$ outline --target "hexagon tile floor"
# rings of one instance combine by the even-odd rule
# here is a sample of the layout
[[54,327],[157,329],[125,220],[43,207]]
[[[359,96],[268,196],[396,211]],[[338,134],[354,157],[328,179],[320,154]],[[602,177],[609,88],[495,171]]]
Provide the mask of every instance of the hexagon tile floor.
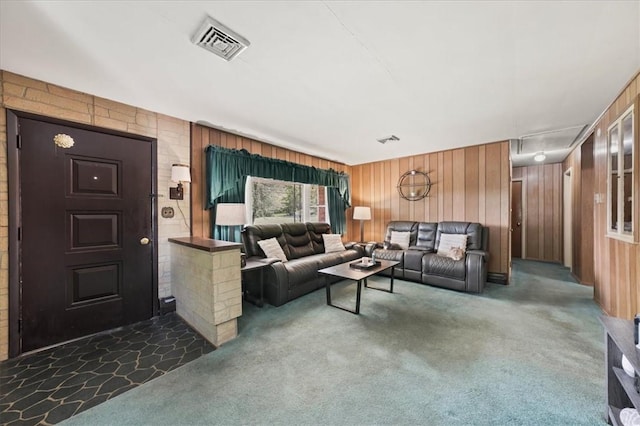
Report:
[[182,321],[176,314],[172,313],[109,332],[69,343],[40,352],[0,363],[0,425],[17,425],[54,424],[103,402],[214,350],[211,345]]

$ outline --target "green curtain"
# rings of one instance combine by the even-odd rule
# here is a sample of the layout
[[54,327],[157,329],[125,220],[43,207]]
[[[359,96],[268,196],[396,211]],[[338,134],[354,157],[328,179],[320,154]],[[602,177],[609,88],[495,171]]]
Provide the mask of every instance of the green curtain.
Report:
[[[237,150],[210,145],[205,149],[206,157],[206,178],[207,192],[205,209],[215,208],[218,202],[244,202],[244,187],[247,176],[261,177],[307,184],[315,184],[324,186],[328,188],[328,204],[332,225],[332,232],[341,233],[345,231],[346,227],[345,209],[350,206],[350,188],[349,177],[344,173],[329,169],[325,170],[281,160],[268,158],[255,154],[251,154],[245,150]],[[223,233],[218,226],[212,226],[215,238]],[[215,214],[211,214],[213,225],[215,224]]]
[[331,219],[331,226],[332,232],[342,234],[346,232],[346,218],[345,211],[349,205],[345,203],[343,199],[340,195],[339,189],[335,187],[327,187],[328,199],[328,204],[329,216]]

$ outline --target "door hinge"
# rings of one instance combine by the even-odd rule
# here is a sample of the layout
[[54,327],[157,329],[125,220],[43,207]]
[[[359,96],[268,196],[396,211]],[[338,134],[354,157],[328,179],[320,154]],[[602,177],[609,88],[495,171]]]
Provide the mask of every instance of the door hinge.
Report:
[[22,333],[22,329],[23,321],[22,319],[18,319],[18,333]]
[[22,147],[22,143],[21,136],[19,133],[17,136],[17,149],[21,149]]
[[18,227],[17,232],[17,237],[18,241],[21,241],[21,227]]

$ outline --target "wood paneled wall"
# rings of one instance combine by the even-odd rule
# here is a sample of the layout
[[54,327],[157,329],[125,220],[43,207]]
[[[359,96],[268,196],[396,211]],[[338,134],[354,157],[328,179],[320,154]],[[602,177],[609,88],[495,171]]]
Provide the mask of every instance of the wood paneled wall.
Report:
[[206,188],[205,179],[205,169],[206,161],[204,149],[209,145],[213,145],[236,149],[244,149],[251,153],[323,169],[332,169],[350,174],[350,167],[344,164],[297,152],[245,137],[192,123],[191,129],[192,133],[191,158],[192,173],[191,192],[192,228],[192,236],[210,237],[211,229],[209,211],[204,209]]
[[571,153],[563,163],[563,173],[571,169],[572,177],[572,224],[573,246],[572,273],[582,283],[588,285],[594,285],[594,192],[594,138],[592,133],[585,142]]
[[523,180],[523,192],[525,200],[523,207],[524,240],[525,240],[523,257],[529,259],[558,262],[563,262],[562,206],[563,199],[562,194],[563,175],[562,163],[553,164],[513,168],[513,179]]
[[[382,241],[387,222],[394,220],[437,221],[463,221],[478,222],[490,228],[490,255],[489,271],[508,276],[510,260],[509,216],[510,204],[510,162],[508,141],[489,144],[351,166],[352,206],[371,206],[373,219],[365,222],[365,241]],[[405,172],[413,169],[427,172],[433,184],[429,196],[421,200],[412,202],[401,198],[396,187],[399,177]],[[348,240],[359,241],[359,221],[352,221],[352,208],[347,211],[348,230]]]
[[[594,267],[595,279],[594,288],[595,298],[605,312],[613,316],[630,319],[640,311],[640,245],[617,240],[606,236],[607,224],[607,205],[605,201],[594,205]],[[640,95],[640,73],[638,73],[623,90],[597,123],[595,127],[594,168],[594,190],[606,200],[607,188],[607,134],[609,125],[619,117],[632,103],[636,104],[634,123],[635,129],[635,192],[633,196],[636,227],[640,226],[640,209],[638,201],[640,197],[640,143],[639,139]]]

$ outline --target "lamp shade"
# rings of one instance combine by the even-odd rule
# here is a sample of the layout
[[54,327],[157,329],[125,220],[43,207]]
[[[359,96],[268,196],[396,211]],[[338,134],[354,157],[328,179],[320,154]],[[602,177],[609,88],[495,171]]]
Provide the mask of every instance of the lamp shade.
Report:
[[190,170],[188,165],[180,164],[173,164],[171,170],[171,181],[176,182],[191,182],[190,174]]
[[225,226],[235,226],[246,224],[245,204],[239,203],[221,203],[217,205],[215,224]]
[[353,219],[358,220],[370,220],[371,218],[371,211],[370,207],[361,206],[358,206],[354,207],[353,215]]

